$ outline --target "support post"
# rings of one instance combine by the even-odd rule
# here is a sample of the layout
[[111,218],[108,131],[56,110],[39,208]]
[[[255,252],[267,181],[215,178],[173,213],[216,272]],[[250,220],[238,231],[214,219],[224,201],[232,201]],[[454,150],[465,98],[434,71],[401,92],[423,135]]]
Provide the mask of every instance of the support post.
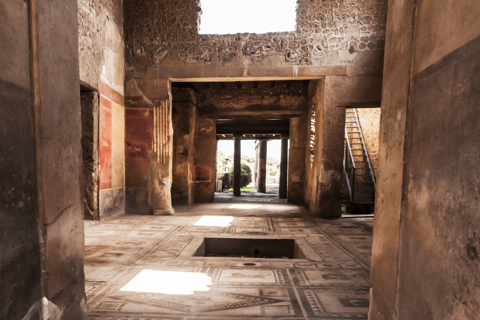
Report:
[[259,154],[258,181],[257,192],[262,193],[266,193],[266,172],[267,150],[267,140],[260,140],[259,143]]
[[279,192],[279,198],[282,199],[286,199],[287,197],[287,182],[288,160],[288,137],[282,136],[281,151],[280,173]]
[[239,136],[235,136],[234,139],[234,185],[233,192],[234,196],[240,196],[241,194],[240,188],[241,166],[241,137]]
[[173,214],[174,210],[172,206],[171,193],[171,189],[173,157],[173,135],[171,102],[168,100],[161,101],[159,106],[154,106],[154,143],[152,151],[149,155],[149,213],[156,215],[166,215]]

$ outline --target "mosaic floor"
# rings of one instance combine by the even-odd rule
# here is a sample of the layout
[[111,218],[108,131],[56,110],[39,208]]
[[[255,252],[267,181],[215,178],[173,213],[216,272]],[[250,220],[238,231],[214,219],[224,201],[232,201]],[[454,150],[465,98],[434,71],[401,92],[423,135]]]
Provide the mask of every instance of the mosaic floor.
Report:
[[[367,319],[369,288],[369,274],[373,218],[344,218],[336,220],[326,220],[310,217],[306,211],[297,206],[281,204],[216,203],[200,205],[175,207],[177,213],[173,216],[123,216],[100,223],[86,222],[86,241],[85,258],[86,288],[89,312],[88,320],[233,319]],[[204,238],[248,238],[293,239],[307,259],[281,259],[210,257],[193,257]]]

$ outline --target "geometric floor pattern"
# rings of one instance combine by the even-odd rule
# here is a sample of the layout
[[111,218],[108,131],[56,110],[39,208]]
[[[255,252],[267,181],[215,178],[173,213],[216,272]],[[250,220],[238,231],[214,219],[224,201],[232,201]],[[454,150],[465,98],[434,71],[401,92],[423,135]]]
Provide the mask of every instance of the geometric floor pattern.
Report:
[[[85,231],[86,236],[85,263],[88,320],[236,319],[366,319],[369,305],[369,274],[371,251],[373,218],[343,218],[332,220],[313,218],[301,207],[284,204],[246,204],[217,203],[175,207],[177,213],[173,216],[127,215],[101,222],[86,222]],[[243,238],[294,239],[305,255],[306,259],[275,259],[228,257],[200,257],[192,256],[205,237],[232,238]]]

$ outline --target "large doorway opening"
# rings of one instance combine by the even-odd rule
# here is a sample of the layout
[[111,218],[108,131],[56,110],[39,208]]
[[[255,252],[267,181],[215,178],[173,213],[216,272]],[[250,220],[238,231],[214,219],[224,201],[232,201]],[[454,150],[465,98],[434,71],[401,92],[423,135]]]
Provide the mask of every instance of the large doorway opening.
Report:
[[[248,139],[247,136],[240,138],[240,197],[234,193],[234,179],[235,139],[232,139],[222,134],[221,137],[217,137],[217,170],[216,179],[215,202],[256,202],[279,203],[286,203],[286,197],[280,198],[280,186],[282,143],[281,139],[269,139],[265,138],[261,135],[255,139]],[[281,137],[281,135],[276,134],[272,134],[270,138]]]
[[[258,194],[256,201],[276,202],[285,203],[288,199],[288,181],[292,180],[295,185],[292,195],[296,198],[303,199],[303,187],[297,185],[302,184],[305,167],[305,150],[304,143],[306,131],[303,125],[308,112],[308,96],[309,80],[291,80],[269,81],[179,82],[172,82],[172,116],[174,131],[173,158],[172,197],[173,205],[221,201],[222,195],[234,197],[236,201],[245,202],[247,195]],[[288,172],[290,138],[294,142],[293,147],[297,156],[292,158],[294,171]],[[271,199],[266,200],[268,194]]]

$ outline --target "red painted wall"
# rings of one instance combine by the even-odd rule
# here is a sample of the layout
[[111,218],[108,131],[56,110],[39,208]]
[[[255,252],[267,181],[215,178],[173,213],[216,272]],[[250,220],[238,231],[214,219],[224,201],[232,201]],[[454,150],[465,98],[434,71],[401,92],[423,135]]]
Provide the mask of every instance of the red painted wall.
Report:
[[[118,185],[118,179],[123,186],[123,170],[120,168],[115,174],[112,169],[113,162],[112,153],[113,142],[115,142],[118,146],[118,141],[113,141],[114,138],[112,130],[114,121],[113,113],[114,111],[112,104],[114,104],[117,111],[118,109],[117,105],[123,108],[124,102],[123,95],[111,88],[106,83],[100,83],[100,112],[99,155],[99,184],[100,190],[103,190],[112,188],[112,181]],[[120,169],[121,174],[117,173]],[[121,139],[123,142],[123,137]]]
[[131,108],[130,106],[125,109],[125,139],[126,187],[137,188],[147,188],[148,186],[149,167],[148,160],[148,155],[152,148],[153,136],[153,115],[152,108],[140,107]]
[[110,101],[101,96],[100,101],[100,124],[99,147],[99,161],[100,171],[99,169],[100,188],[101,190],[105,189],[109,189],[111,187],[112,171],[112,157],[111,153],[112,149],[112,109]]

